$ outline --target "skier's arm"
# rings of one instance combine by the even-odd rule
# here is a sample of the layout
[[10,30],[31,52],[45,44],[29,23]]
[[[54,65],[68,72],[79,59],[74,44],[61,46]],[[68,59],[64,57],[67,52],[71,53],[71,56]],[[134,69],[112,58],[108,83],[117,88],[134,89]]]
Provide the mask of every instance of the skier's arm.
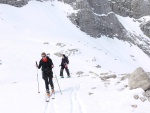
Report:
[[51,59],[50,58],[51,62],[51,67],[54,68],[54,65]]
[[39,63],[38,69],[40,69],[42,65],[41,60]]

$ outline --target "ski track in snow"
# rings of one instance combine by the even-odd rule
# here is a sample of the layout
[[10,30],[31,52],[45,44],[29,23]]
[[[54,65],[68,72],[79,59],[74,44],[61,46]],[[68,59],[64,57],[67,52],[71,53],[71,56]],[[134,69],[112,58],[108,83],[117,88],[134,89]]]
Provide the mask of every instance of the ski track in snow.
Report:
[[71,107],[71,113],[76,113],[73,111],[77,111],[73,109],[77,109],[78,111],[76,112],[80,113],[84,113],[82,112],[82,108],[79,102],[78,103],[78,99],[77,95],[78,91],[80,88],[80,86],[75,86],[77,87],[73,88],[71,96],[71,104],[72,102]]
[[[65,107],[63,108],[66,109],[65,113],[86,113],[82,110],[82,106],[79,101],[80,99],[78,98],[79,94],[78,96],[78,92],[80,89],[80,83],[77,82],[76,84],[72,84],[71,83],[69,80],[58,79],[60,80],[60,81],[64,83],[65,81],[69,82],[68,81],[70,82],[68,83],[69,85],[70,83],[69,87],[65,87],[65,89],[62,95],[59,95],[58,91],[57,90],[56,97],[53,101],[53,99],[50,99],[50,102],[46,104],[46,106],[44,112],[45,113],[59,113],[61,112],[57,111],[59,109],[58,104],[57,102],[57,104],[55,103],[57,99],[58,96],[61,96],[62,99],[64,95],[65,96],[67,92],[67,95],[70,95],[65,97],[67,98],[67,101],[71,104],[65,104],[65,103],[61,106]],[[64,108],[68,105],[70,105],[70,107]],[[72,78],[68,78],[70,79],[74,79],[74,77]],[[57,85],[56,83],[55,85]],[[61,101],[60,99],[59,101]]]

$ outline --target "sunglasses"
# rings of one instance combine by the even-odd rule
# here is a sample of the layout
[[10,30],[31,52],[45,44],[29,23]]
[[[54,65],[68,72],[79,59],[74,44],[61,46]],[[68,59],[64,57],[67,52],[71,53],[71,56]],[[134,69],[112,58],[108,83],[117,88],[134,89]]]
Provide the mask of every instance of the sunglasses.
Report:
[[42,56],[42,58],[45,58],[47,56]]

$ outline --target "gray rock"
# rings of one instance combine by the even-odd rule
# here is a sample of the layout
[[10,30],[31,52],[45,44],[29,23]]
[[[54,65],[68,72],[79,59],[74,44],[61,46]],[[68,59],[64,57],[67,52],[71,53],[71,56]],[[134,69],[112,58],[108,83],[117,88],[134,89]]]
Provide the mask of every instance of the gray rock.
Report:
[[141,25],[141,29],[144,33],[146,36],[150,37],[150,21],[147,22]]
[[150,88],[150,79],[148,77],[147,73],[141,68],[137,68],[129,77],[128,85],[131,89],[142,88],[144,90],[146,90]]
[[134,99],[137,99],[135,100],[139,99],[139,96],[138,95],[134,95]]
[[89,95],[93,95],[94,93],[89,92]]
[[49,44],[49,42],[45,42],[42,44]]
[[102,73],[99,75],[108,75],[110,73]]
[[57,43],[56,46],[58,46],[62,47],[67,46],[65,44],[61,43]]
[[148,98],[149,103],[150,102],[150,98]]
[[134,108],[137,108],[137,105],[130,105]]
[[146,92],[143,92],[142,94],[145,98],[146,96]]
[[85,72],[81,71],[78,71],[76,74],[80,76],[81,75]]
[[148,90],[145,92],[145,96],[149,98],[150,96],[150,90]]
[[112,75],[110,75],[101,77],[100,76],[101,80],[106,80],[112,78],[114,78],[118,77],[114,74]]
[[90,71],[89,73],[91,74],[89,75],[98,76],[100,75],[94,72]]
[[80,54],[80,51],[77,49],[69,49],[64,53],[68,54],[69,57],[72,53],[72,55],[79,54]]
[[143,103],[144,102],[147,100],[145,97],[140,97],[140,99]]
[[102,68],[101,67],[100,65],[98,65],[94,67],[98,68]]
[[60,52],[58,52],[56,53],[53,54],[59,57],[62,57],[62,53]]
[[123,78],[122,76],[120,80],[122,81],[127,79],[130,75],[131,74],[126,74],[128,75],[124,75]]

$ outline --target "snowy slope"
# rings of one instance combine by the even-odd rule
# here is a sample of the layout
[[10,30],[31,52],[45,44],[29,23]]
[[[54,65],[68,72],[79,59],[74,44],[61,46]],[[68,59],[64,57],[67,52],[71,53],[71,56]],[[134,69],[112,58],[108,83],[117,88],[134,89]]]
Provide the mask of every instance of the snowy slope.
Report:
[[[82,71],[86,73],[93,71],[98,73],[105,72],[125,73],[132,72],[136,68],[140,66],[144,68],[147,71],[149,71],[150,62],[149,57],[142,52],[138,47],[134,46],[130,47],[128,43],[115,39],[110,39],[104,36],[98,39],[94,39],[88,36],[75,27],[66,16],[73,11],[71,7],[67,5],[61,3],[55,2],[32,2],[22,8],[16,8],[11,6],[5,5],[0,4],[0,17],[2,18],[0,21],[0,29],[1,33],[0,42],[0,52],[4,54],[0,54],[0,60],[2,60],[1,71],[1,82],[14,82],[28,80],[34,80],[35,78],[36,70],[34,66],[36,60],[40,61],[40,56],[41,52],[45,51],[51,54],[51,58],[53,59],[57,72],[58,72],[61,58],[55,56],[54,53],[62,51],[66,51],[69,49],[76,49],[78,50],[77,54],[70,57],[69,58],[71,62],[70,64],[71,72],[75,73],[78,71]],[[66,45],[66,46],[62,48],[55,45],[58,43],[62,43]],[[99,64],[102,68],[98,69],[94,67]],[[47,45],[42,43],[46,42],[50,43]],[[96,59],[96,61],[92,61],[92,59]],[[12,81],[12,77],[14,80]]]
[[[56,89],[55,99],[50,99],[50,102],[48,103],[45,102],[45,96],[44,98],[45,93],[43,81],[40,81],[40,89],[41,93],[39,95],[37,92],[37,83],[35,82],[16,83],[16,84],[1,85],[0,88],[1,94],[0,94],[2,98],[1,99],[0,106],[1,104],[0,111],[2,113],[63,113],[97,113],[101,112],[106,113],[140,113],[144,112],[145,113],[149,113],[149,107],[150,103],[148,101],[144,102],[144,103],[139,100],[136,100],[133,98],[134,94],[139,94],[142,98],[141,93],[143,93],[143,90],[139,89],[133,90],[132,91],[127,88],[124,87],[125,83],[117,84],[118,80],[119,79],[111,79],[109,83],[109,81],[102,82],[99,78],[95,77],[94,78],[90,77],[72,77],[74,78],[67,79],[65,78],[64,80],[60,79],[59,80],[62,92],[62,95],[60,95],[56,80],[54,77],[55,91]],[[139,107],[135,108],[131,107],[131,105],[136,105]],[[6,91],[9,90],[9,92]]]
[[[140,66],[147,71],[150,71],[150,58],[145,54],[136,46],[130,46],[130,44],[116,39],[111,39],[104,36],[98,39],[95,39],[82,32],[75,26],[71,22],[67,17],[71,12],[75,12],[70,6],[60,2],[49,2],[51,1],[43,2],[31,1],[29,4],[21,8],[0,4],[0,63],[2,63],[0,66],[0,91],[2,92],[0,95],[0,112],[5,113],[41,113],[46,112],[59,113],[63,111],[66,113],[98,113],[99,111],[107,113],[112,113],[111,109],[115,108],[115,113],[120,113],[121,109],[116,109],[126,106],[127,108],[124,113],[133,111],[137,113],[142,113],[132,109],[130,104],[134,103],[135,100],[131,99],[134,92],[129,92],[132,94],[128,94],[128,89],[120,93],[118,91],[118,87],[123,87],[121,86],[113,87],[118,80],[112,80],[111,87],[104,87],[105,83],[101,82],[99,78],[90,78],[94,76],[78,78],[76,74],[79,71],[83,71],[85,75],[90,75],[90,71],[98,74],[103,73],[114,73],[118,74],[125,73],[130,73]],[[38,71],[40,82],[40,87],[41,93],[37,95],[37,82],[36,84],[37,70],[35,67],[35,61],[39,61],[41,59],[40,54],[44,51],[50,54],[55,66],[53,70],[59,78],[59,66],[61,59],[53,54],[59,52],[64,52],[75,48],[77,51],[69,56],[70,63],[69,67],[73,77],[72,79],[59,80],[62,88],[63,96],[56,92],[57,99],[48,105],[44,101],[44,93],[45,91],[43,82],[41,79],[41,74],[40,70]],[[127,99],[132,103],[128,104],[123,98],[124,94],[128,95]],[[57,43],[62,43],[67,45],[63,47],[57,46]],[[56,91],[60,91],[59,90],[55,81]],[[101,66],[101,68],[96,68],[97,64]],[[146,110],[149,103],[144,106]],[[93,95],[89,95],[89,92],[93,92]],[[141,93],[141,88],[137,90]],[[136,102],[140,105],[141,105],[141,102]],[[110,98],[109,95],[113,92]],[[115,100],[119,100],[116,103]],[[66,105],[63,105],[65,101]]]

